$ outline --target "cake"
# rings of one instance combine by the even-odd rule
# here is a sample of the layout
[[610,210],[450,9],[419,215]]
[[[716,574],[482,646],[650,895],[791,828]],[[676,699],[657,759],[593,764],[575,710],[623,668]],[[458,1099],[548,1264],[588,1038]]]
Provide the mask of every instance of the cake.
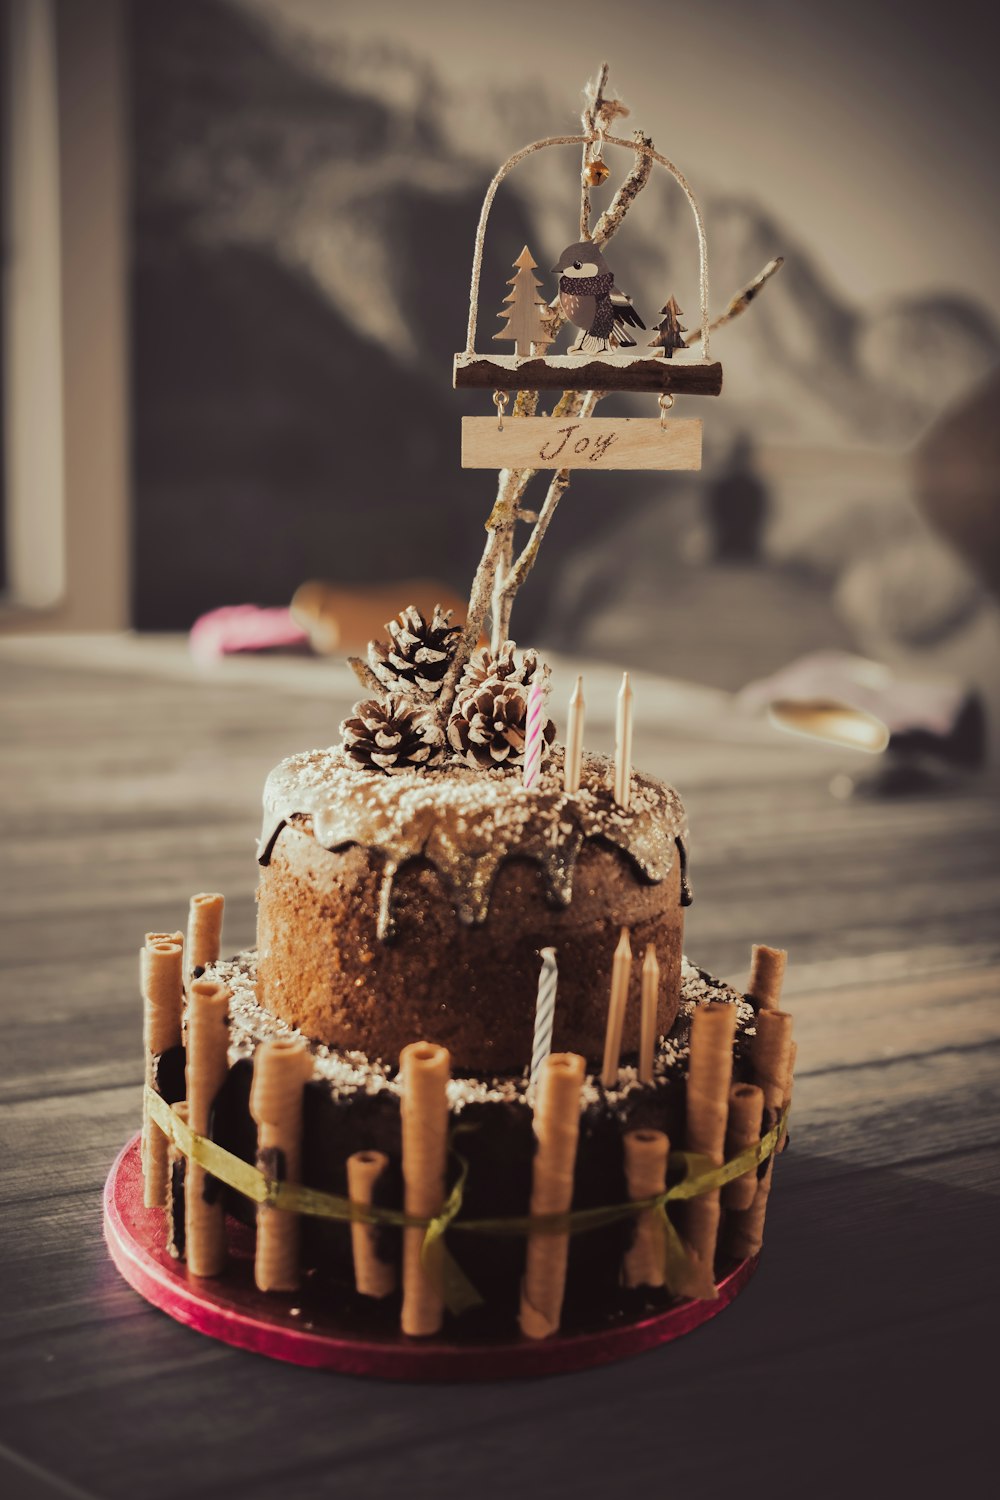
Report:
[[[290,757],[266,779],[258,897],[259,993],[263,1006],[316,1041],[391,1061],[416,1036],[429,1036],[448,1047],[455,1067],[483,1072],[521,1069],[531,1046],[540,948],[557,945],[562,1002],[557,1011],[554,1043],[599,1058],[604,1044],[612,955],[621,927],[629,927],[634,944],[655,944],[661,969],[657,1029],[666,1035],[678,1012],[684,906],[691,900],[686,874],[686,827],[679,795],[660,781],[637,775],[627,812],[613,801],[611,762],[586,755],[578,792],[565,793],[563,753],[547,756],[537,790],[526,795],[517,766],[484,773],[458,764],[391,777],[358,768],[337,748]],[[627,1015],[623,1043],[627,1052],[638,1050],[638,1012]]]
[[[745,993],[713,978],[683,959],[689,835],[678,792],[632,766],[632,689],[624,676],[612,760],[584,752],[584,703],[578,678],[559,745],[547,713],[549,667],[510,638],[511,609],[575,469],[700,468],[701,422],[668,416],[676,393],[718,395],[723,371],[709,353],[710,333],[741,313],[782,263],[778,258],[711,320],[704,223],[689,184],[639,131],[629,141],[609,133],[625,106],[605,93],[607,65],[587,91],[582,136],[543,139],[509,157],[487,189],[474,248],[466,349],[455,360],[455,385],[492,391],[496,417],[463,418],[463,465],[498,469],[497,492],[463,622],[408,606],[352,665],[365,693],[331,747],[291,756],[267,776],[260,843],[257,948],[223,956],[221,895],[192,897],[187,933],[148,933],[141,957],[146,1078],[141,1156],[144,1194],[174,1280],[162,1305],[176,1306],[185,1284],[201,1309],[249,1273],[236,1248],[252,1234],[252,1348],[263,1324],[322,1315],[341,1340],[378,1334],[398,1350],[413,1340],[507,1350],[614,1328],[644,1327],[685,1299],[709,1304],[732,1268],[745,1275],[760,1248],[775,1156],[785,1141],[794,1056],[790,1016],[779,1007],[785,953],[757,946]],[[543,292],[526,245],[501,313],[514,355],[479,355],[475,347],[485,238],[492,199],[506,173],[536,149],[584,145],[579,237],[563,252],[555,297]],[[642,350],[632,335],[645,326],[603,256],[657,163],[677,181],[696,215],[701,326],[686,338],[672,297],[658,335]],[[626,149],[631,166],[592,230],[590,187],[604,179],[603,145]],[[655,394],[658,412],[646,419],[592,417],[599,394],[614,390]],[[523,503],[532,476],[547,469],[550,483],[536,511]],[[581,330],[569,354],[549,352],[565,321]],[[538,409],[546,391],[559,393],[548,415]],[[214,1326],[230,1337],[229,1307]]]
[[[435,720],[441,675],[417,702],[396,681],[344,722],[340,744],[288,757],[266,777],[259,856],[257,948],[221,957],[221,897],[193,897],[187,934],[149,934],[142,958],[147,1017],[146,1202],[165,1205],[168,1243],[196,1279],[227,1274],[227,1218],[256,1229],[255,1274],[260,1289],[338,1312],[351,1328],[471,1341],[570,1335],[634,1319],[683,1296],[712,1298],[719,1276],[759,1248],[772,1162],[791,1088],[790,1018],[777,1008],[783,954],[760,948],[747,994],[714,979],[682,958],[689,833],[679,793],[621,760],[582,750],[582,712],[571,716],[566,746],[554,742],[542,708],[549,681],[544,663],[507,643],[498,654],[481,648],[466,667],[450,710]],[[467,725],[469,692],[490,703],[471,750],[454,724]],[[666,1200],[701,1171],[707,1186],[666,1212]],[[436,1263],[425,1237],[443,1214]],[[405,611],[403,619],[425,640],[428,622]],[[542,1005],[544,974],[551,973],[554,1011]]]

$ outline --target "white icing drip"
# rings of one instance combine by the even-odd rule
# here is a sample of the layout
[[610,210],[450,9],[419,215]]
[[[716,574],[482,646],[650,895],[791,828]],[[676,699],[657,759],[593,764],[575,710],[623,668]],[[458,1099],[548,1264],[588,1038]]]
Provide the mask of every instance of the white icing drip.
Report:
[[670,874],[678,844],[683,848],[688,836],[683,807],[676,791],[656,779],[634,773],[628,811],[617,806],[612,795],[613,765],[607,758],[589,754],[584,757],[580,788],[573,794],[563,790],[563,747],[554,747],[545,760],[538,788],[525,791],[519,772],[472,770],[454,763],[438,770],[407,772],[390,777],[355,767],[338,747],[291,756],[270,773],[265,786],[260,862],[266,863],[279,829],[292,818],[309,818],[316,841],[329,850],[355,845],[379,851],[385,858],[379,917],[379,938],[390,936],[393,881],[400,866],[419,857],[432,863],[452,890],[461,920],[470,924],[484,922],[497,870],[506,859],[527,858],[539,863],[552,904],[565,907],[571,900],[575,862],[586,840],[603,841],[629,857],[647,881],[658,884]]

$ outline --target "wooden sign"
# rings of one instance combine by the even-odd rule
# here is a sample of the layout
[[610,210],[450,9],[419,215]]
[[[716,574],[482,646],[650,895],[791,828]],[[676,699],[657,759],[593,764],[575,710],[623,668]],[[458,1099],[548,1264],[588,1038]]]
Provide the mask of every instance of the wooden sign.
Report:
[[500,431],[496,417],[467,417],[462,420],[462,468],[630,470],[698,470],[701,466],[702,421],[694,419],[659,419],[534,417],[506,416]]

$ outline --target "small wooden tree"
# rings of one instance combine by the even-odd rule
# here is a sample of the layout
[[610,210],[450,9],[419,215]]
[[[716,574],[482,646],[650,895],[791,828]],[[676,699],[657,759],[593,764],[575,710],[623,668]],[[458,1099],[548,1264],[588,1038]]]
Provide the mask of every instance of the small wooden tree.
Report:
[[662,318],[657,327],[657,333],[649,342],[649,347],[662,347],[667,358],[671,358],[675,349],[687,347],[684,335],[687,331],[680,321],[683,314],[675,299],[672,295],[661,309]]
[[518,269],[516,275],[507,284],[512,288],[505,300],[509,307],[497,315],[507,320],[506,327],[493,336],[494,340],[512,340],[515,344],[515,352],[518,357],[531,356],[533,345],[543,349],[552,342],[549,318],[549,308],[539,294],[540,284],[531,273],[537,265],[526,245],[514,263]]

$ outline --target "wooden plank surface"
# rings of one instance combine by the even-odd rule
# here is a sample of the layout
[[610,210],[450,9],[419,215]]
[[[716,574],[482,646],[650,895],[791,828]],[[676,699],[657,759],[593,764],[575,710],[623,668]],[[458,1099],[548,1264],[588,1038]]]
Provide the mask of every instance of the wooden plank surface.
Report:
[[[636,762],[680,784],[691,816],[695,905],[688,916],[688,953],[715,972],[742,975],[753,938],[791,948],[787,998],[797,1017],[800,1057],[791,1149],[779,1160],[765,1252],[756,1280],[731,1310],[689,1339],[619,1367],[522,1385],[436,1389],[367,1383],[280,1366],[212,1344],[146,1307],[112,1270],[100,1237],[100,1186],[119,1145],[137,1127],[142,1069],[134,958],[143,931],[179,923],[192,890],[227,891],[227,948],[253,939],[254,842],[263,774],[285,753],[332,740],[352,693],[346,670],[321,664],[239,663],[205,680],[156,642],[120,649],[0,650],[3,833],[3,1030],[0,1276],[0,1487],[11,1496],[288,1498],[355,1495],[604,1496],[623,1487],[695,1497],[970,1495],[992,1451],[993,1362],[998,1329],[996,1279],[1000,932],[1000,815],[995,786],[973,780],[935,799],[835,801],[827,789],[844,757],[733,724],[721,697],[643,680],[637,696]],[[588,668],[588,743],[607,750],[612,740],[615,674]],[[556,701],[565,699],[579,663],[557,667]]]
[[647,419],[594,417],[583,421],[567,422],[565,418],[508,416],[501,427],[495,417],[463,417],[461,458],[462,468],[535,468],[627,470],[696,470],[701,468],[702,422],[695,419]]

